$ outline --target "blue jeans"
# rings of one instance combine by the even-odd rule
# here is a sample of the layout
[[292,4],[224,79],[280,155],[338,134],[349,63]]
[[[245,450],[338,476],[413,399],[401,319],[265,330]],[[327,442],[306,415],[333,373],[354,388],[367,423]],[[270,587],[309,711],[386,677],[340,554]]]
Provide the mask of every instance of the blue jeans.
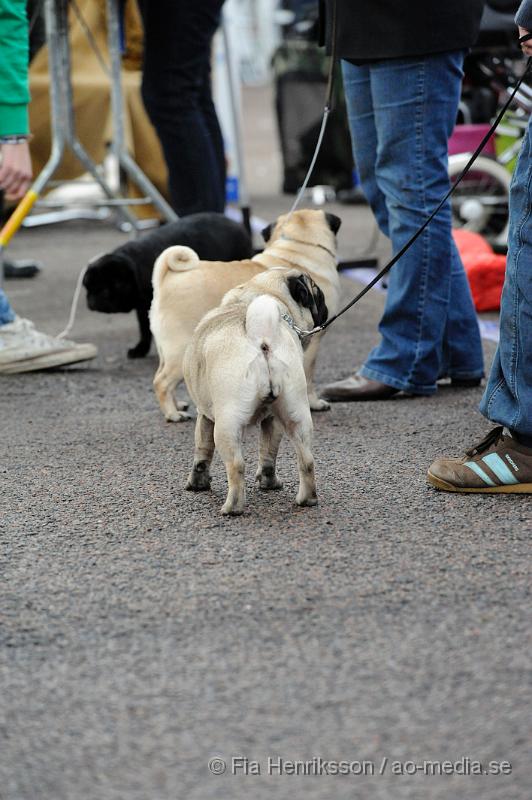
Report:
[[516,433],[528,437],[532,437],[532,155],[531,132],[532,121],[529,122],[512,182],[510,196],[510,215],[507,262],[505,281],[501,302],[500,331],[500,340],[480,408],[484,416],[505,426]]
[[[344,61],[342,65],[345,91],[354,156],[364,192],[376,217],[380,230],[391,239],[393,251],[397,252],[415,232],[448,190],[448,139],[454,127],[461,88],[463,53],[459,51],[432,56],[384,61],[358,66]],[[436,392],[436,380],[444,375],[456,378],[478,378],[483,376],[483,362],[479,329],[467,279],[451,234],[451,213],[449,203],[390,272],[385,309],[379,326],[381,342],[370,354],[360,371],[361,375],[413,394],[428,395]]]
[[7,324],[14,321],[15,315],[5,294],[0,287],[0,326]]

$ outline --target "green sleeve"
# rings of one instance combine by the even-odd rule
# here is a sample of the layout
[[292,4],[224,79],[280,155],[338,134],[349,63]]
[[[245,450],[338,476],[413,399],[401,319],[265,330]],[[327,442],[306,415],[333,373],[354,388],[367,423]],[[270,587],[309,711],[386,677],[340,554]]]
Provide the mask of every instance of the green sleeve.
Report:
[[27,107],[30,99],[28,84],[28,24],[25,0],[0,0],[0,136],[27,134],[29,130],[28,113]]

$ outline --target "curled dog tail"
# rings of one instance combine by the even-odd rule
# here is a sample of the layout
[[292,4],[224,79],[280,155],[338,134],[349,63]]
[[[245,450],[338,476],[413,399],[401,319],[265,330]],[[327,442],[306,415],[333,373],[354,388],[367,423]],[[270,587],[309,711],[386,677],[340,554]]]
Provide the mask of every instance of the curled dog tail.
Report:
[[276,302],[271,296],[265,295],[261,295],[253,300],[248,307],[246,315],[246,332],[248,337],[255,346],[263,351],[266,354],[274,349],[277,342],[279,330],[280,316],[279,308]]
[[264,386],[261,390],[265,400],[273,402],[279,395],[281,388],[281,376],[282,368],[275,354],[279,340],[279,332],[281,323],[279,306],[271,296],[261,295],[253,300],[247,308],[245,328],[248,339],[260,352],[257,356],[259,368],[263,378]]
[[192,248],[180,245],[176,245],[166,249],[160,254],[155,263],[153,272],[152,281],[154,289],[159,288],[163,279],[169,270],[173,272],[184,272],[195,268],[200,260],[198,255]]

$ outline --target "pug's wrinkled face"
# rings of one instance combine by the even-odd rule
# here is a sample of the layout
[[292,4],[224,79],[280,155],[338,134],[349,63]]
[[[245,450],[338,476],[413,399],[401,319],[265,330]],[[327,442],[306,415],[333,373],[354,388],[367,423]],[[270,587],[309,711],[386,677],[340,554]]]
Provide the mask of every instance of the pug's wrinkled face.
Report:
[[328,317],[328,311],[322,290],[319,287],[308,275],[302,273],[299,275],[289,277],[287,281],[289,291],[294,301],[303,307],[309,309],[313,320],[314,326],[319,326],[325,323]]
[[83,285],[87,291],[87,304],[89,309],[105,313],[126,313],[136,308],[138,301],[138,291],[133,266],[127,258],[107,253],[90,264],[83,279]]

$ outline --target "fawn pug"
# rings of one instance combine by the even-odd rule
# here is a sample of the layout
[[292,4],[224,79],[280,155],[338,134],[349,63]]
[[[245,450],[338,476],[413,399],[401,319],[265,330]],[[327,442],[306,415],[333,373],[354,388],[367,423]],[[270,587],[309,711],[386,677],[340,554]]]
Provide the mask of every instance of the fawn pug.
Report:
[[313,458],[311,450],[312,424],[303,359],[303,343],[296,329],[310,329],[325,322],[328,314],[323,292],[306,273],[292,269],[279,268],[266,271],[228,293],[220,306],[207,314],[197,327],[184,355],[184,376],[189,393],[197,408],[194,461],[186,488],[195,491],[210,489],[210,464],[216,447],[226,467],[228,483],[227,498],[221,510],[223,514],[237,515],[243,512],[245,501],[244,462],[242,452],[243,433],[248,426],[260,423],[259,463],[256,478],[260,488],[265,490],[281,488],[275,469],[277,453],[284,432],[289,436],[296,450],[299,474],[299,490],[295,499],[298,505],[315,505],[317,501]]
[[[336,313],[339,301],[339,282],[336,257],[336,235],[341,223],[338,217],[319,210],[304,209],[279,218],[275,225],[268,226],[263,232],[266,242],[265,250],[251,259],[224,263],[213,261],[201,261],[192,249],[185,247],[171,247],[164,251],[157,260],[153,275],[153,300],[150,312],[150,322],[159,354],[159,365],[154,380],[154,387],[161,409],[167,420],[177,422],[189,418],[183,403],[178,410],[172,392],[183,377],[183,356],[194,330],[204,314],[219,305],[226,292],[266,270],[276,267],[295,268],[308,274],[322,290],[330,313]],[[305,355],[305,366],[311,410],[324,410],[330,406],[318,397],[313,382],[315,363],[321,335],[313,336]]]

